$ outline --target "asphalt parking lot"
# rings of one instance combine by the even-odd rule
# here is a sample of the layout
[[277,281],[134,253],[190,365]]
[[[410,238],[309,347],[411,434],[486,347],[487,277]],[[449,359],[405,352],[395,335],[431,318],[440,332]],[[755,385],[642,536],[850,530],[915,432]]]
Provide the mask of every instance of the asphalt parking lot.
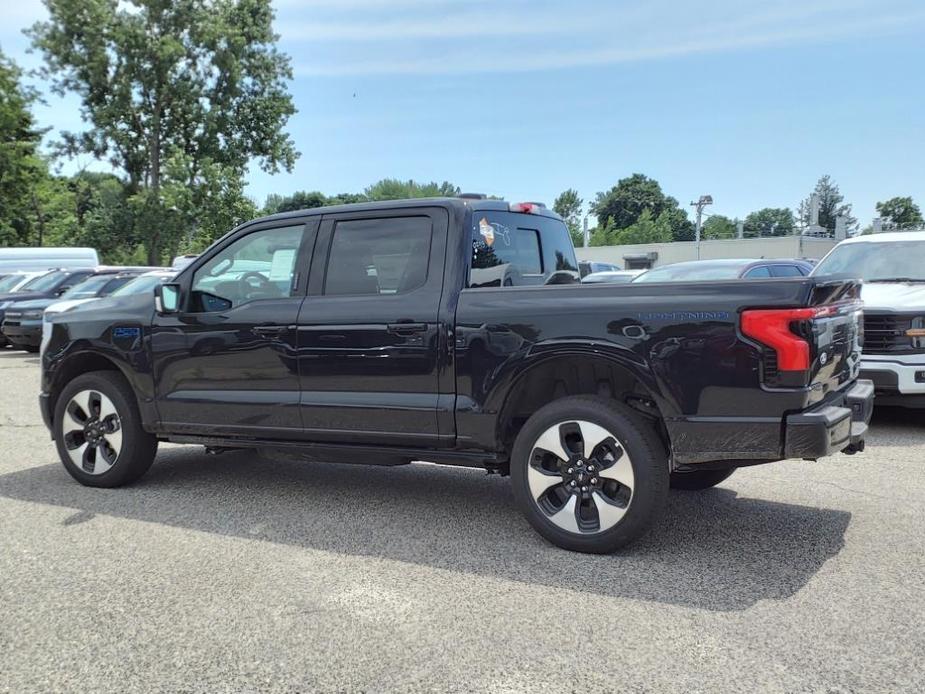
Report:
[[603,557],[567,553],[543,542],[514,509],[508,481],[476,471],[419,464],[397,468],[267,462],[248,452],[206,457],[201,447],[163,446],[152,471],[134,487],[111,491],[80,487],[62,469],[37,411],[38,359],[4,349],[0,359],[0,691],[535,691],[922,691],[925,686],[925,413],[878,411],[866,454],[811,463],[789,462],[739,471],[717,489],[704,493],[673,493],[665,521],[640,543],[618,555]]

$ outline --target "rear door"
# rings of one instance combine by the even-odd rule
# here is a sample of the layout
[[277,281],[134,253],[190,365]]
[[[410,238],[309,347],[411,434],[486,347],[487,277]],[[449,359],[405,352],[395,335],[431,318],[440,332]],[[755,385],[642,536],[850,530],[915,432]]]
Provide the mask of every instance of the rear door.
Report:
[[447,247],[448,213],[440,207],[346,213],[324,216],[312,266],[309,292],[298,317],[299,369],[302,383],[301,412],[307,438],[319,440],[405,445],[433,445],[442,437],[452,437],[452,431],[440,431],[437,412],[449,412],[454,396],[439,393],[438,380],[448,335],[439,315]]

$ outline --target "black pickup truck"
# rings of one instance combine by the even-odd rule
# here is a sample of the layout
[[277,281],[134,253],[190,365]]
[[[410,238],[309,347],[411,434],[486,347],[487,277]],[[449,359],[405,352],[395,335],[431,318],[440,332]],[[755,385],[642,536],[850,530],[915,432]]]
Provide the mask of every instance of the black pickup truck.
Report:
[[871,382],[857,380],[860,354],[858,284],[810,278],[661,284],[583,285],[564,222],[541,205],[465,198],[372,203],[286,213],[246,223],[219,240],[153,296],[101,301],[52,318],[43,357],[41,409],[66,470],[82,484],[112,488],[139,479],[152,464],[159,440],[202,445],[215,451],[246,448],[308,460],[395,465],[417,460],[484,468],[511,477],[517,502],[532,526],[556,545],[576,550],[607,553],[640,536],[657,519],[670,486],[701,490],[719,483],[740,466],[861,451],[874,397]]

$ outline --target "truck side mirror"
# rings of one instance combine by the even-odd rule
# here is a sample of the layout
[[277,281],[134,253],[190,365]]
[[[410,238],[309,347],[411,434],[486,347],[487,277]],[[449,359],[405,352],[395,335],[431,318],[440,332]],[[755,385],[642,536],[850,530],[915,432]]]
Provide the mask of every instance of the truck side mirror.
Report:
[[179,284],[171,283],[155,286],[155,308],[158,314],[163,314],[176,313],[179,309],[180,288]]

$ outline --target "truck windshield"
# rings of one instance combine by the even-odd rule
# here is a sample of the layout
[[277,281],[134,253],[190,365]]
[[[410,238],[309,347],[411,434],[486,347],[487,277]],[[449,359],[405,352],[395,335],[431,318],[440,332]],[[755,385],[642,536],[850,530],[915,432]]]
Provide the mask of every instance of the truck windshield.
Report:
[[112,280],[112,275],[98,275],[100,276],[91,277],[75,285],[63,294],[61,298],[72,299],[88,298],[97,296],[107,283]]
[[63,271],[55,271],[35,278],[21,288],[22,291],[31,292],[43,292],[54,288],[60,280],[64,278],[67,273]]
[[474,288],[572,283],[578,281],[578,265],[566,225],[558,219],[537,215],[500,211],[477,211],[472,212],[472,261],[469,286]]
[[861,279],[867,282],[925,282],[925,264],[921,261],[925,254],[925,241],[910,240],[887,243],[869,242],[856,242],[843,244],[837,247],[819,263],[812,273],[814,277],[829,275],[847,275]]

